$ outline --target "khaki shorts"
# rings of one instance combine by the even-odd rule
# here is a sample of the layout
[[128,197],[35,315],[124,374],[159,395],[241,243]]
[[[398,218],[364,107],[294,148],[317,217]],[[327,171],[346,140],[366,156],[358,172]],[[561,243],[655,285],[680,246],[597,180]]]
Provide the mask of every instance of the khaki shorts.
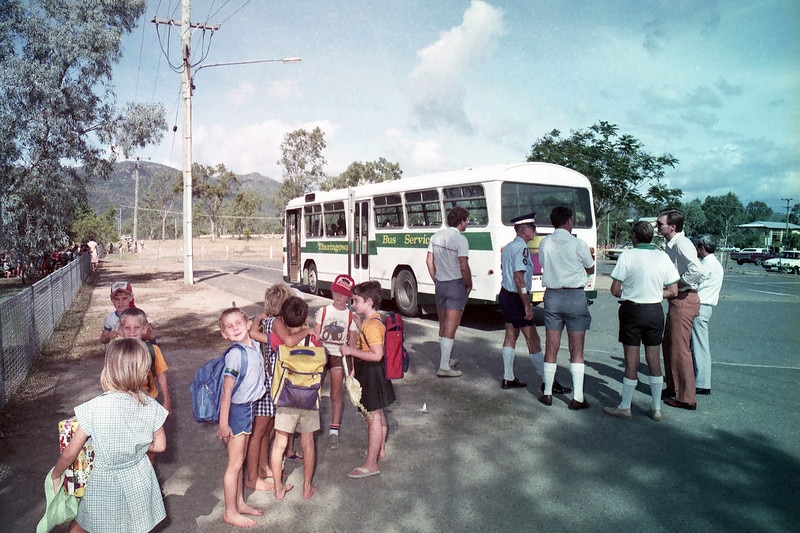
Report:
[[316,432],[320,427],[320,416],[318,410],[310,410],[286,407],[278,407],[274,426],[275,429],[290,434],[296,431],[302,434]]

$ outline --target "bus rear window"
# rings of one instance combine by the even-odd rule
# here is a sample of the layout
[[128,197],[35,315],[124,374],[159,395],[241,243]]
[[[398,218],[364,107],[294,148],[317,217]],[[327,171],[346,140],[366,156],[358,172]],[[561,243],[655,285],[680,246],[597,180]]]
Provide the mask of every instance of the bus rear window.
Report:
[[501,188],[501,217],[503,224],[510,225],[513,218],[536,211],[536,225],[551,227],[549,216],[553,208],[562,205],[570,208],[573,212],[574,228],[593,228],[593,222],[592,207],[589,190],[582,188],[510,182],[504,182]]
[[486,199],[484,189],[482,185],[464,185],[466,186],[449,187],[443,188],[444,203],[445,211],[449,212],[454,207],[458,205],[467,209],[470,213],[469,220],[470,224],[476,226],[486,226],[488,223],[488,215]]
[[409,227],[440,227],[442,224],[442,215],[438,192],[435,190],[405,192],[406,212]]
[[383,196],[376,196],[374,199],[374,207],[376,222],[376,227],[381,228],[394,228],[403,227],[404,224],[402,203],[400,194],[392,194]]

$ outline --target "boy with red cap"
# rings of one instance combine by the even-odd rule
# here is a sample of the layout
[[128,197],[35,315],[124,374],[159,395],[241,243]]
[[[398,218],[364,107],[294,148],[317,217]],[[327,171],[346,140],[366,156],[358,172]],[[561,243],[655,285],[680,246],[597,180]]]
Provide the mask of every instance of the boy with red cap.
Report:
[[[107,344],[112,340],[120,336],[117,331],[117,326],[120,314],[126,309],[135,307],[134,298],[131,284],[126,281],[117,281],[111,284],[110,298],[114,306],[115,310],[106,315],[103,328],[100,339],[102,344]],[[153,342],[155,339],[155,334],[149,323],[148,323],[140,339],[147,342]]]
[[[352,287],[356,284],[351,276],[342,274],[336,277],[331,287],[333,303],[318,310],[314,320],[314,333],[328,352],[328,363],[325,368],[331,373],[330,394],[332,409],[331,421],[329,431],[329,449],[337,449],[342,412],[342,393],[344,373],[342,358],[340,348],[344,345],[353,346],[358,329],[354,319],[354,315],[347,306],[352,296]],[[347,368],[354,368],[350,364]]]

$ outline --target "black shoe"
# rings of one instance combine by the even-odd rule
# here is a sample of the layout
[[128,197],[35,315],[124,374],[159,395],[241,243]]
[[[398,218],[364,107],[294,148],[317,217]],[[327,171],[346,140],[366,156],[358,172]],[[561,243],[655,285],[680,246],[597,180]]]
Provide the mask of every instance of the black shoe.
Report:
[[526,383],[520,382],[516,377],[512,380],[507,380],[503,379],[501,383],[502,389],[521,388],[526,387]]
[[696,394],[701,395],[710,395],[711,393],[711,389],[701,388],[696,388]]
[[672,398],[675,398],[675,392],[673,391],[668,391],[667,389],[663,389],[661,395],[661,399],[664,400]]
[[[552,388],[552,394],[567,394],[572,392],[572,388],[562,386],[558,381],[554,381]],[[544,392],[544,383],[540,387],[541,392]]]

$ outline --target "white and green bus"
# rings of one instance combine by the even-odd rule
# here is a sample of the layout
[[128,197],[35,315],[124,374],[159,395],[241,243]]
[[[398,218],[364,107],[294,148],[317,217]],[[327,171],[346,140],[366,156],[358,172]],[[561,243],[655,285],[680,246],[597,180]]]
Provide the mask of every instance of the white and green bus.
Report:
[[[538,267],[538,244],[542,237],[554,231],[549,219],[550,210],[559,205],[568,206],[574,213],[574,235],[587,243],[594,256],[597,242],[592,190],[589,180],[578,172],[549,163],[522,163],[469,169],[427,175],[336,190],[312,192],[290,201],[286,207],[283,258],[283,277],[288,283],[305,284],[314,295],[328,289],[337,275],[347,273],[358,283],[370,279],[380,282],[385,298],[393,300],[399,311],[406,316],[415,316],[422,310],[434,310],[434,286],[426,267],[427,248],[431,236],[445,225],[447,211],[458,204],[470,212],[470,222],[464,234],[469,241],[469,261],[474,281],[469,304],[496,304],[501,285],[501,248],[516,236],[510,219],[536,211],[537,237],[529,243],[535,267],[532,295],[534,304],[542,301],[541,271]],[[596,297],[596,277],[592,274],[586,288],[588,298]]]

